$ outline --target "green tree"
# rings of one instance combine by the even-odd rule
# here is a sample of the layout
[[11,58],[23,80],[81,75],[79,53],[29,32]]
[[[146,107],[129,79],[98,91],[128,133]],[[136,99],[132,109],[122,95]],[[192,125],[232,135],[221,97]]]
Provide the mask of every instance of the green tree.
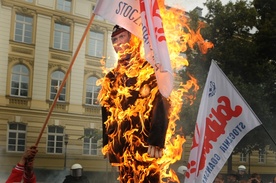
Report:
[[[217,61],[222,69],[229,78],[262,121],[265,126],[272,126],[272,112],[269,108],[269,103],[266,101],[272,96],[265,92],[265,88],[272,84],[268,80],[267,75],[272,73],[273,68],[269,66],[267,61],[261,61],[263,57],[255,37],[257,34],[251,31],[259,24],[260,15],[253,4],[243,0],[237,1],[235,4],[230,2],[224,6],[222,4],[219,0],[208,0],[205,4],[209,10],[206,19],[209,26],[205,31],[208,38],[215,44],[214,48],[207,54],[210,61],[212,59]],[[260,130],[261,127],[255,129],[244,138],[236,148],[236,151],[241,151],[245,144],[256,149],[263,148],[267,145],[273,145],[271,139],[262,137],[267,136],[267,135],[265,130]],[[259,43],[266,40],[258,39]],[[268,52],[271,54],[272,49]]]
[[[197,45],[194,45],[194,48],[188,47],[185,53],[188,61],[189,61],[189,66],[184,69],[186,70],[181,70],[180,69],[179,74],[182,78],[184,83],[190,79],[190,77],[193,77],[197,79],[197,82],[199,86],[200,86],[198,91],[196,93],[192,91],[194,88],[191,89],[190,95],[193,96],[192,103],[189,97],[189,99],[185,98],[183,98],[184,102],[180,116],[181,120],[177,126],[181,128],[181,129],[184,133],[185,136],[190,135],[192,136],[195,128],[195,124],[197,116],[199,106],[200,102],[200,97],[203,89],[202,86],[204,85],[209,67],[209,63],[206,61],[205,55],[201,53]],[[199,16],[196,10],[189,12],[189,25],[190,29],[194,31],[195,33],[198,28],[200,20],[201,21]],[[189,33],[189,30],[185,28],[183,32]],[[205,62],[202,62],[202,60],[205,60]]]
[[[203,37],[206,38],[214,44],[214,48],[209,51],[206,55],[201,54],[196,47],[187,51],[187,56],[191,66],[186,71],[181,73],[185,80],[188,73],[194,75],[199,81],[200,88],[203,89],[211,60],[216,60],[221,68],[258,116],[270,134],[272,134],[272,138],[276,139],[275,109],[276,72],[275,68],[276,64],[275,58],[276,32],[275,0],[255,0],[251,3],[244,0],[240,0],[235,3],[230,2],[223,6],[220,0],[207,0],[205,5],[209,10],[204,20],[208,24],[202,31]],[[244,137],[236,147],[234,152],[245,152],[245,150],[257,150],[262,149],[269,145],[272,149],[276,149],[274,142],[269,138],[266,130],[261,126],[254,129]],[[202,90],[200,90],[194,106],[189,108],[185,105],[181,114],[184,116],[184,129],[185,131],[185,123],[187,127],[186,134],[192,134],[192,127],[195,123],[185,120],[194,120],[194,115],[189,113],[197,112],[196,108],[199,104]],[[191,25],[195,28],[199,18],[191,14]],[[190,115],[193,117],[186,117]]]
[[[275,68],[276,64],[276,51],[275,53],[276,47],[276,0],[254,0],[253,3],[255,8],[258,13],[258,15],[256,27],[257,31],[254,37],[254,41],[257,46],[257,50],[259,54],[259,62],[263,64],[265,70],[266,70],[267,74],[263,76],[263,80],[266,81],[264,85],[265,85],[264,90],[269,96],[267,102],[269,103],[270,111],[275,113],[276,109],[276,101],[275,103],[276,97],[276,72]],[[275,122],[275,117],[274,120]]]
[[[262,82],[262,86],[264,93],[263,101],[261,102],[268,104],[266,118],[264,122],[269,121],[271,122],[266,124],[267,128],[273,139],[276,139],[276,133],[274,124],[276,120],[276,60],[276,51],[275,53],[276,47],[276,0],[254,0],[253,4],[258,14],[257,19],[256,29],[256,33],[253,38],[255,44],[256,44],[258,56],[258,62],[262,67],[262,73],[264,73],[260,78]],[[271,148],[276,152],[276,147],[272,145]]]

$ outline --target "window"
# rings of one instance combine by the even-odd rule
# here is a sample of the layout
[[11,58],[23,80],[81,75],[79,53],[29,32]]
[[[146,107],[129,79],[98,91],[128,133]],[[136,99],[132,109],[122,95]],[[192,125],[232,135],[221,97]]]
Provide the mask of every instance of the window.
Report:
[[19,14],[16,14],[15,26],[14,39],[15,41],[19,42],[30,43],[28,44],[32,43],[32,39],[33,25],[33,19],[32,17]]
[[72,11],[71,10],[71,0],[58,0],[57,3],[57,9],[60,10],[68,12]]
[[244,153],[240,153],[240,162],[246,162],[246,154]]
[[104,34],[102,33],[101,33],[90,31],[89,43],[88,48],[88,55],[98,57],[102,57],[103,55]]
[[26,132],[26,126],[25,124],[15,123],[12,123],[8,124],[8,151],[19,152],[23,152],[25,150]]
[[97,145],[97,134],[95,129],[84,129],[83,148],[83,154],[92,155],[97,155],[97,150],[98,152]]
[[[50,96],[50,100],[54,100],[55,97],[63,80],[65,74],[61,71],[56,71],[52,73],[51,77],[51,81]],[[65,101],[66,91],[66,82],[59,96],[58,101]]]
[[47,149],[47,153],[63,153],[63,148],[64,136],[63,131],[64,133],[64,128],[59,126],[48,126],[48,134]]
[[87,79],[86,86],[86,104],[89,105],[99,105],[97,98],[99,93],[100,87],[96,85],[97,78],[95,77],[90,77]]
[[26,97],[28,96],[29,80],[29,71],[27,67],[21,64],[16,64],[12,69],[11,86],[11,95],[14,96]]
[[259,150],[259,163],[265,163],[265,150],[261,150],[263,149]]
[[55,22],[54,29],[54,48],[59,49],[66,51],[69,51],[70,35],[70,26],[62,24],[56,23]]

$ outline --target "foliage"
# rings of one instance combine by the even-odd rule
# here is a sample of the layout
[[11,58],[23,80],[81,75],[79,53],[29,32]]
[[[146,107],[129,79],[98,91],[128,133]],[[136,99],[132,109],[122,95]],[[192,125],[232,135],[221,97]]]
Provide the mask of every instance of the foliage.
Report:
[[[183,127],[182,131],[184,132],[184,135],[193,135],[196,120],[201,97],[200,97],[202,93],[205,82],[207,77],[208,71],[210,65],[210,61],[207,61],[206,56],[206,55],[200,53],[199,49],[196,44],[192,50],[189,46],[186,52],[185,53],[189,62],[189,66],[179,72],[179,74],[183,79],[184,82],[189,80],[191,76],[192,77],[196,78],[198,83],[200,87],[196,94],[191,92],[192,93],[189,94],[194,95],[194,100],[192,104],[191,104],[189,100],[185,100],[185,98],[184,97],[184,102],[181,113],[180,114],[180,118],[181,120],[178,125],[179,126]],[[189,13],[190,20],[189,24],[191,29],[195,31],[198,29],[198,22],[200,21],[200,17],[199,17],[197,12],[195,10]]]
[[78,140],[80,140],[84,138],[91,138],[95,140],[96,141],[100,140],[102,137],[102,130],[96,129],[92,129],[92,132],[90,134],[86,134],[78,138]]
[[[210,50],[206,55],[201,54],[196,47],[192,50],[186,52],[190,65],[186,70],[181,72],[181,75],[185,81],[189,75],[195,76],[198,80],[201,89],[197,95],[197,98],[192,106],[183,105],[183,110],[181,114],[183,121],[184,131],[186,135],[193,133],[202,90],[204,86],[209,67],[211,60],[216,60],[221,68],[258,116],[264,125],[265,129],[261,126],[254,129],[243,138],[236,148],[234,152],[243,152],[246,147],[252,149],[262,149],[268,145],[276,151],[276,146],[267,133],[271,134],[272,139],[276,139],[276,126],[275,122],[276,118],[276,60],[276,0],[254,0],[252,3],[245,0],[240,0],[235,3],[230,2],[223,6],[220,0],[207,0],[205,4],[209,11],[205,17],[206,27],[201,31],[204,38],[206,38],[214,44],[214,48]],[[196,22],[201,20],[191,12],[190,21],[191,27],[196,28]]]

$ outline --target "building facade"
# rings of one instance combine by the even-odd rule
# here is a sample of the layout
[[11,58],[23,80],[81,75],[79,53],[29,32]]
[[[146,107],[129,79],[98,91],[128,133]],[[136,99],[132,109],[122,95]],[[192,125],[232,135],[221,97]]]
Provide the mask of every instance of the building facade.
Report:
[[[101,60],[105,60],[105,67],[112,67],[116,59],[116,55],[113,49],[110,39],[113,24],[96,16],[82,45],[77,56],[71,72],[53,110],[45,128],[42,129],[62,81],[66,73],[95,7],[96,0],[1,0],[0,9],[0,92],[0,182],[4,182],[13,167],[19,160],[25,148],[38,143],[38,152],[35,162],[35,169],[38,176],[38,182],[61,182],[73,163],[78,163],[82,165],[86,173],[90,175],[91,182],[116,182],[116,170],[109,166],[109,162],[103,156],[101,152],[102,143],[101,134],[101,109],[97,101],[98,92],[100,88],[96,85],[96,81],[103,76]],[[250,156],[233,155],[233,167],[234,171],[240,164],[251,167],[251,173],[256,172],[264,174],[272,174],[276,172],[275,168],[276,158],[272,152],[259,154],[255,152]],[[171,166],[175,170],[188,161],[191,139],[187,138],[184,148],[182,160]],[[222,173],[227,173],[227,165],[223,168]],[[91,174],[88,172],[94,172],[98,175]],[[42,133],[41,139],[37,137]]]
[[[2,71],[0,75],[0,144],[1,174],[4,179],[20,158],[25,148],[38,143],[38,154],[35,161],[35,169],[60,170],[69,169],[72,164],[79,163],[83,166],[85,171],[105,172],[110,171],[111,168],[101,153],[101,111],[97,101],[98,92],[100,88],[96,85],[96,81],[103,76],[101,60],[105,57],[107,67],[113,64],[116,58],[110,39],[112,24],[96,16],[88,33],[78,53],[70,74],[62,90],[52,113],[44,130],[42,128],[46,121],[46,118],[63,79],[66,74],[75,51],[78,46],[95,7],[96,1],[82,0],[1,0],[0,15],[1,19],[0,52],[0,67]],[[37,138],[42,130],[42,135],[40,139]]]

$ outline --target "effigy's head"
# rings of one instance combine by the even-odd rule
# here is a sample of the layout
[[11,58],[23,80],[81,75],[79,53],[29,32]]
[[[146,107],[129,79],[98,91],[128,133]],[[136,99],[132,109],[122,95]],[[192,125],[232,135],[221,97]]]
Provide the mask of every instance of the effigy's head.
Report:
[[115,52],[118,54],[119,60],[121,60],[125,59],[126,56],[132,54],[134,51],[135,49],[137,52],[137,48],[140,46],[141,40],[140,40],[135,36],[129,32],[129,31],[122,27],[118,25],[115,25],[113,28],[112,32],[111,39]]
[[112,38],[123,32],[127,31],[128,32],[126,29],[118,25],[115,25],[113,28],[111,38]]
[[116,52],[117,53],[123,53],[129,46],[130,39],[131,37],[131,33],[122,27],[115,25],[112,32],[111,39],[114,49]]

